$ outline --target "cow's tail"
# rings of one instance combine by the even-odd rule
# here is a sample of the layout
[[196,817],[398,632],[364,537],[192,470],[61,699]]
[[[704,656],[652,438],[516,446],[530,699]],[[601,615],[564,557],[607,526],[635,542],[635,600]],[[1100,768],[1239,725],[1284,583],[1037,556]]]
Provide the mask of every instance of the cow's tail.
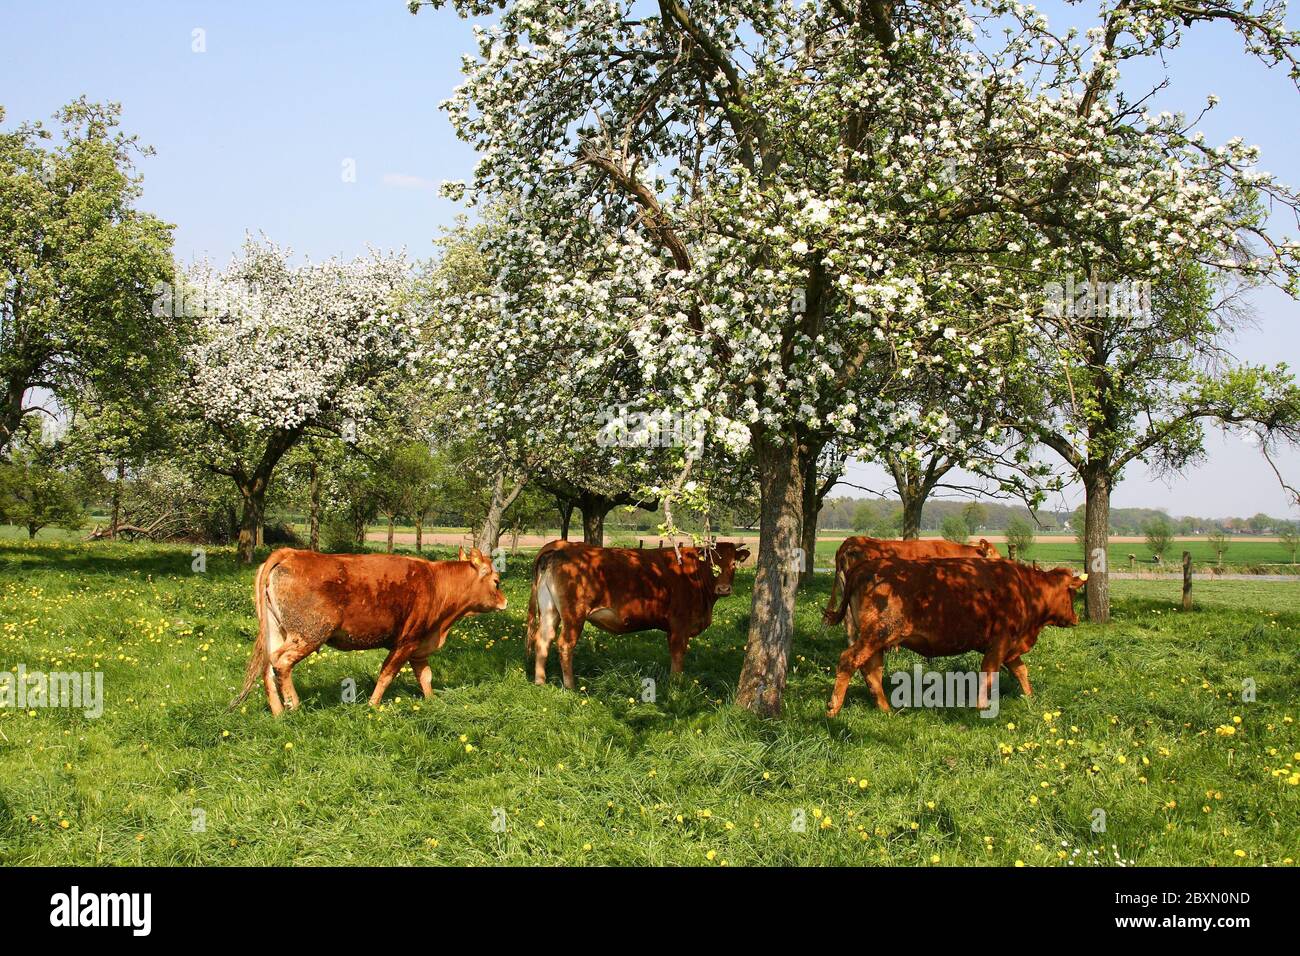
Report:
[[535,562],[533,577],[531,584],[525,636],[525,661],[532,656],[536,638],[536,629],[538,613],[538,603],[537,596],[538,580],[537,567]]
[[253,595],[256,614],[258,621],[258,632],[246,669],[244,684],[239,693],[230,703],[227,709],[231,711],[245,700],[257,682],[262,679],[269,664],[267,645],[268,622],[267,617],[269,610],[266,590],[271,570],[281,562],[283,555],[273,554],[259,567],[255,577]]
[[832,610],[829,606],[822,618],[827,625],[837,625],[843,622],[850,602],[851,592],[872,580],[875,574],[862,570],[861,563],[857,569],[852,583],[858,587],[851,587],[850,574],[846,569],[839,605]]
[[[823,614],[823,622],[827,625],[838,623],[836,616],[836,599],[841,583],[842,572],[837,559],[832,580],[832,585],[827,605]],[[842,619],[842,611],[839,618]]]

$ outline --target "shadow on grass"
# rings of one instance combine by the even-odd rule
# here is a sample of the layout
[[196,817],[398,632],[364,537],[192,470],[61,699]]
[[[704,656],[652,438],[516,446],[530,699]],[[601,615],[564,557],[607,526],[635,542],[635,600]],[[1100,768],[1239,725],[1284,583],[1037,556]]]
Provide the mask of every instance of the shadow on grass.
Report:
[[[237,561],[233,547],[182,544],[170,545],[111,542],[69,545],[39,543],[23,545],[0,542],[0,573],[21,573],[25,571],[59,571],[82,575],[115,576],[125,578],[138,577],[179,578],[194,575],[195,549],[203,549],[205,574],[214,579],[229,579],[251,574],[253,565],[244,565]],[[257,561],[264,559],[269,549],[258,555]]]

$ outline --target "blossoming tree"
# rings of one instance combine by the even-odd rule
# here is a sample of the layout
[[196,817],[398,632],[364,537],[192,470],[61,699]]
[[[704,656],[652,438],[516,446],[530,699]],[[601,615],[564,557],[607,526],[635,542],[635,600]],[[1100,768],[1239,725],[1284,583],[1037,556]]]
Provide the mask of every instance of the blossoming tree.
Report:
[[157,309],[188,308],[199,313],[197,338],[184,357],[185,383],[177,397],[178,410],[192,423],[191,449],[203,466],[234,481],[243,502],[238,551],[242,560],[251,561],[273,471],[287,451],[311,431],[330,432],[352,442],[359,440],[391,381],[421,357],[417,313],[401,309],[401,295],[410,277],[404,256],[374,254],[349,262],[335,260],[294,265],[289,251],[271,243],[248,240],[241,253],[222,271],[198,264],[186,273],[179,297],[167,290],[158,298]]
[[749,636],[736,702],[761,714],[779,713],[792,637],[804,477],[828,433],[866,457],[928,437],[909,385],[923,368],[963,369],[963,390],[1003,388],[989,341],[1015,334],[1038,310],[1043,283],[1081,250],[1109,254],[1126,243],[1125,224],[1136,215],[1162,217],[1177,226],[1233,230],[1234,209],[1199,217],[1209,186],[1240,173],[1238,152],[1174,150],[1158,128],[1127,137],[1125,162],[1145,171],[1116,195],[1097,195],[1098,174],[1117,160],[1114,116],[1128,113],[1114,93],[1118,63],[1175,42],[1184,21],[1231,19],[1263,57],[1288,62],[1293,45],[1275,12],[1249,13],[1230,5],[1120,1],[1103,9],[1103,29],[1086,39],[1055,36],[1039,13],[1015,3],[787,2],[780,0],[619,2],[455,0],[463,16],[501,10],[497,24],[478,31],[479,56],[466,58],[466,81],[446,105],[457,130],[481,152],[472,187],[477,197],[515,197],[522,213],[504,238],[489,302],[515,332],[507,345],[482,338],[467,347],[552,355],[555,388],[519,388],[498,411],[573,418],[576,403],[609,402],[603,383],[632,381],[623,371],[635,364],[639,400],[672,412],[703,416],[712,446],[730,457],[751,456],[761,492],[760,537]]

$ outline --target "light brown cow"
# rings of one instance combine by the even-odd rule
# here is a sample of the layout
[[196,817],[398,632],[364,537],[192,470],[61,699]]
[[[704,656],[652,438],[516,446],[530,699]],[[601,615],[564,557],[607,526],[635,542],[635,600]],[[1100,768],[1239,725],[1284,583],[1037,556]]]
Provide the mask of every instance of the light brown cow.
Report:
[[290,675],[296,663],[326,644],[342,650],[390,649],[369,701],[377,707],[389,683],[409,660],[425,697],[432,696],[432,674],[427,657],[442,647],[452,624],[466,616],[505,608],[508,600],[499,587],[500,577],[487,557],[476,549],[454,561],[432,561],[389,554],[333,555],[279,548],[258,569],[253,590],[259,630],[242,689],[230,707],[244,700],[260,676],[264,683],[269,705],[275,715],[300,703]]
[[852,536],[845,539],[837,550],[835,558],[835,574],[829,599],[822,619],[829,625],[838,605],[837,596],[842,590],[848,571],[861,560],[896,557],[908,559],[949,557],[996,558],[1000,557],[995,547],[983,538],[974,546],[939,540],[901,539],[882,539],[866,536]]
[[575,688],[572,664],[573,651],[587,621],[608,632],[621,633],[657,629],[667,632],[673,675],[680,675],[689,640],[710,626],[715,600],[731,593],[735,567],[749,557],[749,551],[729,542],[702,549],[691,547],[652,549],[605,548],[560,540],[544,545],[535,560],[527,626],[526,653],[534,656],[534,680],[538,685],[546,683],[546,662],[550,645],[558,635],[564,687]]
[[903,646],[929,658],[983,650],[978,707],[987,707],[989,687],[1002,666],[1007,666],[1027,696],[1033,693],[1022,656],[1034,646],[1043,626],[1074,626],[1078,621],[1073,604],[1073,595],[1088,578],[1064,567],[1044,572],[1010,561],[965,558],[911,559],[885,558],[860,562],[848,573],[843,600],[830,623],[844,622],[850,645],[841,655],[828,715],[837,715],[854,672],[860,670],[881,710],[890,710],[882,685],[884,653]]

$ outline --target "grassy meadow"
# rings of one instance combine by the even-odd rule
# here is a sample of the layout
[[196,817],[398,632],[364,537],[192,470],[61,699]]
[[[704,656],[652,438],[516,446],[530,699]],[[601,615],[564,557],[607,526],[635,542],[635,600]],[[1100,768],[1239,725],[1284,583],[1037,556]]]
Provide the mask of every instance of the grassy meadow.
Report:
[[[1113,623],[1046,630],[1027,660],[1037,696],[1023,698],[1005,672],[998,718],[954,708],[877,712],[858,678],[838,719],[823,716],[844,634],[819,623],[830,580],[821,576],[803,594],[784,718],[761,721],[729,705],[744,646],[752,571],[737,575],[737,594],[718,603],[713,627],[691,645],[684,682],[669,684],[666,640],[658,633],[612,637],[589,627],[575,659],[581,692],[561,691],[554,654],[549,687],[526,682],[522,664],[529,558],[513,558],[505,581],[510,609],[460,622],[433,664],[436,698],[425,702],[407,669],[377,711],[364,706],[384,652],[325,652],[303,662],[294,673],[304,709],[274,720],[258,692],[233,713],[225,707],[241,680],[255,626],[250,597],[252,569],[236,565],[230,549],[209,549],[205,573],[192,572],[190,546],[0,540],[0,669],[103,671],[106,706],[97,720],[72,710],[0,708],[0,864],[682,864],[1089,865],[1093,864],[1292,865],[1300,845],[1300,583],[1196,582],[1196,610],[1181,613],[1176,581],[1115,581]],[[903,651],[888,659],[886,671],[908,670],[921,659]],[[929,665],[977,670],[978,654]],[[359,703],[343,703],[341,686],[355,678]],[[1257,701],[1241,701],[1245,679],[1255,681]],[[654,702],[641,699],[646,678],[657,682]],[[1097,809],[1105,812],[1105,833],[1092,831]]]

